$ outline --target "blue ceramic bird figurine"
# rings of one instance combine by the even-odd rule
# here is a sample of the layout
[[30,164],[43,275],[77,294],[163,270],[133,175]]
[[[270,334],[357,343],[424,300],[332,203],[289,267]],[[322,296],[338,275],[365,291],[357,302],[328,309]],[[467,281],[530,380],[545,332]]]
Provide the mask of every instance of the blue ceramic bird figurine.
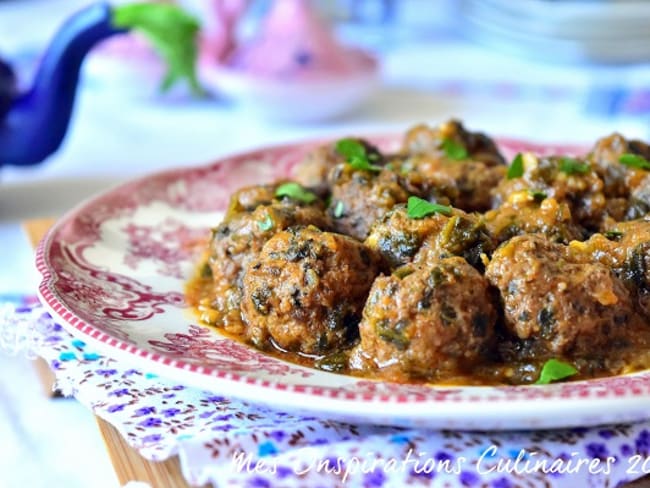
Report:
[[55,36],[43,57],[31,88],[24,93],[17,93],[15,77],[9,65],[0,61],[0,164],[19,165],[37,164],[59,148],[66,132],[73,107],[80,69],[84,57],[93,46],[101,40],[124,31],[114,27],[111,21],[111,8],[106,4],[99,3],[85,8],[68,19]]

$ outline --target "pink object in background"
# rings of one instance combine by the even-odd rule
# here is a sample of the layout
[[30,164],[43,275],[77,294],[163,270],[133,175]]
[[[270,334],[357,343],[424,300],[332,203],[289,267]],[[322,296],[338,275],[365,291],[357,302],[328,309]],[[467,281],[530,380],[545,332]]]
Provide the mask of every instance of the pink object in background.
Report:
[[201,19],[202,55],[219,62],[224,62],[232,52],[236,46],[235,31],[238,21],[248,6],[250,0],[183,0],[183,4],[195,11]]
[[359,51],[340,45],[329,28],[308,5],[307,0],[283,0],[274,3],[266,18],[262,22],[258,35],[236,48],[227,62],[232,67],[264,78],[307,78],[311,79],[352,74],[369,69],[367,56],[360,55]]
[[[334,117],[354,109],[372,94],[378,78],[378,62],[370,55],[358,49],[344,46],[338,42],[329,26],[311,9],[307,0],[282,0],[274,2],[255,35],[240,43],[228,44],[228,55],[219,57],[213,54],[214,50],[203,50],[200,62],[200,75],[203,82],[217,92],[240,102],[265,118],[295,122],[315,121]],[[234,24],[229,24],[230,34],[234,34]]]

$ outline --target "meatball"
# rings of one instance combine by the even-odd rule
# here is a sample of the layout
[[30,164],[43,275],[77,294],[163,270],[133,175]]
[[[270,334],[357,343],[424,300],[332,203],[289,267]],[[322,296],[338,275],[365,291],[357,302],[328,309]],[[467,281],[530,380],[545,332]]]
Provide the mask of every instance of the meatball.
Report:
[[335,167],[330,174],[331,196],[331,203],[328,211],[333,219],[335,231],[363,240],[367,237],[369,230],[374,221],[382,216],[399,203],[404,203],[408,200],[409,194],[400,184],[399,178],[396,173],[385,168],[377,172],[361,170],[356,170],[346,163]]
[[597,141],[594,147],[587,157],[604,183],[604,190],[607,197],[612,198],[620,197],[627,198],[632,191],[648,173],[639,169],[627,167],[619,162],[620,156],[626,153],[635,154],[650,160],[650,146],[638,140],[628,140],[617,132]]
[[465,149],[468,159],[485,163],[487,166],[504,165],[505,161],[493,140],[483,133],[471,132],[465,129],[461,122],[452,119],[434,128],[423,125],[415,126],[406,133],[403,143],[403,152],[410,155],[428,155],[439,159],[448,157],[444,145],[446,141],[451,141],[455,144]]
[[471,160],[463,161],[457,161],[433,156],[420,155],[407,158],[400,162],[393,163],[399,170],[404,186],[412,192],[430,200],[442,203],[449,203],[466,211],[485,211],[491,207],[491,192],[499,183],[506,174],[506,166],[491,166],[485,162]]
[[586,262],[595,261],[612,269],[618,277],[622,279],[636,298],[640,309],[646,318],[650,318],[650,216],[642,219],[614,224],[602,234],[595,234],[588,240],[584,242],[570,242],[569,251],[573,259]]
[[625,346],[639,323],[639,317],[635,312],[629,291],[608,267],[598,263],[583,263],[572,260],[566,246],[556,244],[536,235],[517,236],[496,250],[486,270],[486,277],[500,292],[504,310],[505,327],[518,339],[526,342],[526,351],[534,357],[554,356],[579,357],[592,357],[603,351]]
[[380,254],[388,268],[392,270],[411,262],[419,263],[428,261],[432,259],[437,260],[455,255],[466,258],[469,263],[480,269],[484,268],[482,254],[489,255],[495,247],[492,239],[488,234],[481,218],[454,208],[449,216],[438,213],[419,219],[409,218],[406,207],[400,204],[375,222],[368,237],[365,242],[367,246]]
[[496,209],[490,211],[485,214],[486,225],[489,232],[500,244],[515,236],[525,234],[542,234],[554,242],[567,244],[574,239],[583,239],[585,230],[573,222],[570,207],[565,203],[560,203],[553,198],[545,198],[540,202],[534,195],[527,191],[522,191],[510,195],[509,199]]
[[631,190],[630,196],[627,202],[625,216],[625,220],[633,220],[638,219],[650,214],[650,173],[646,172],[647,176],[639,181],[635,185]]
[[491,301],[488,281],[462,258],[452,257],[427,266],[419,267],[406,276],[382,276],[376,279],[365,307],[359,328],[360,342],[351,354],[350,365],[352,369],[377,370],[389,379],[401,381],[412,379],[435,379],[438,374],[465,372],[474,365],[489,348],[492,342],[497,314]]
[[420,249],[423,243],[429,236],[438,234],[447,223],[449,218],[442,214],[434,214],[422,219],[413,219],[408,217],[406,206],[400,203],[376,221],[372,227],[370,233],[365,241],[366,245],[377,252],[383,259],[388,268],[394,269],[411,262]]
[[251,262],[245,272],[243,282],[242,314],[248,326],[246,336],[255,345],[262,348],[271,343],[280,349],[314,355],[330,353],[349,344],[358,334],[357,325],[369,290],[378,271],[378,259],[373,252],[352,238],[338,234],[321,231],[314,227],[307,227],[278,232],[265,244],[258,258]]
[[264,185],[257,185],[245,187],[238,190],[232,194],[224,220],[228,220],[242,212],[252,212],[260,205],[267,205],[273,202],[275,198],[275,192],[277,188],[278,184],[268,184]]
[[[327,194],[329,189],[328,180],[328,175],[333,168],[338,165],[346,162],[344,157],[336,151],[336,143],[325,145],[319,147],[307,155],[304,161],[297,166],[294,171],[294,180],[306,187],[312,189],[321,195]],[[373,164],[381,165],[384,161],[384,158],[378,149],[367,141],[362,139],[350,138],[352,140],[359,142],[365,149],[368,156],[372,158]]]
[[[265,201],[268,187],[259,187],[258,193],[252,189],[241,191],[234,195],[229,208],[234,209],[242,208],[240,212],[230,211],[222,223],[213,230],[207,262],[213,278],[213,299],[201,307],[218,312],[210,314],[212,324],[224,327],[228,332],[239,334],[243,332],[244,325],[241,319],[239,308],[241,296],[241,281],[245,267],[261,251],[263,244],[277,232],[296,225],[314,225],[323,229],[329,229],[333,226],[318,203],[311,205],[297,205],[296,202],[274,200],[273,203],[259,205],[252,211],[243,210],[251,207],[256,197],[261,196],[260,201]],[[249,207],[242,202],[251,202]]]
[[[568,204],[575,222],[581,226],[596,230],[602,222],[607,213],[607,203],[603,190],[603,183],[596,173],[585,163],[574,158],[558,157],[539,158],[527,152],[523,156],[524,166],[524,174],[520,177],[504,180],[493,190],[493,207],[496,208],[509,200],[511,195],[526,191],[530,192],[534,196],[555,198],[558,202]],[[566,167],[572,165],[587,169],[585,171],[567,172]]]

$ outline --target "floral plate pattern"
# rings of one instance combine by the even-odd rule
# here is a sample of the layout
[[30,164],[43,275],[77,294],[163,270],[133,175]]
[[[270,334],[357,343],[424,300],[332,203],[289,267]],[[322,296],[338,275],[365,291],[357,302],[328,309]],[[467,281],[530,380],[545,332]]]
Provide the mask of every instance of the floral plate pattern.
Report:
[[[60,220],[38,246],[36,264],[43,278],[38,290],[42,302],[70,333],[90,342],[108,356],[129,361],[142,369],[203,389],[262,404],[322,415],[336,420],[416,427],[494,430],[535,429],[634,421],[650,418],[650,372],[594,380],[541,386],[514,386],[482,387],[407,385],[368,380],[314,370],[273,358],[219,334],[217,330],[200,325],[185,303],[183,289],[210,229],[219,222],[231,193],[239,187],[290,176],[293,167],[316,143],[304,143],[261,149],[221,160],[207,166],[162,172],[128,183],[87,201]],[[506,157],[525,150],[538,153],[581,152],[578,147],[537,145],[515,140],[498,140]],[[393,135],[373,139],[383,150],[395,149],[398,139]]]

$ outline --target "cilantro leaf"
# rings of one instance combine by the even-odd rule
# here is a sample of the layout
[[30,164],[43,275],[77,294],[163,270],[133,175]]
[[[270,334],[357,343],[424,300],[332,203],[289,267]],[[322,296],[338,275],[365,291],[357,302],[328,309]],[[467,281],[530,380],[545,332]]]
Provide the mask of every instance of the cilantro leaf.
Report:
[[113,6],[112,21],[115,27],[139,31],[148,39],[167,65],[167,72],[161,86],[162,92],[166,91],[180,79],[186,79],[193,93],[198,95],[203,93],[197,78],[195,68],[197,56],[197,39],[200,26],[197,20],[177,6],[170,4],[144,2]]
[[468,153],[466,148],[461,144],[450,138],[444,138],[440,146],[448,158],[455,160],[463,160],[468,158]]
[[591,168],[588,164],[579,161],[573,158],[567,157],[561,158],[559,169],[563,172],[567,174],[585,174],[589,172]]
[[267,215],[265,219],[257,222],[259,227],[261,231],[267,231],[273,228],[274,224],[274,222],[272,218],[268,215]]
[[614,241],[618,241],[623,236],[623,232],[616,230],[611,230],[603,232],[603,235],[609,240]]
[[573,376],[578,373],[577,369],[572,365],[555,359],[549,359],[543,366],[539,377],[535,384],[540,385],[549,384],[552,382],[561,380]]
[[530,189],[528,191],[530,196],[537,202],[540,202],[546,199],[549,196],[544,192],[540,190]]
[[333,214],[334,218],[338,219],[342,217],[344,213],[345,209],[344,203],[342,201],[338,201],[335,206],[333,212]]
[[452,208],[448,206],[432,203],[415,196],[410,196],[407,205],[407,216],[412,219],[420,219],[435,213],[440,213],[444,215],[451,215],[452,211]]
[[650,162],[643,157],[639,155],[628,153],[623,153],[619,158],[620,163],[629,167],[650,171]]
[[517,178],[522,177],[524,173],[524,165],[522,153],[518,153],[513,160],[508,170],[507,175],[507,179],[509,180]]
[[299,184],[295,182],[288,182],[278,186],[275,192],[275,196],[279,198],[284,197],[288,197],[294,200],[302,202],[307,204],[312,203],[317,200],[317,196],[304,188]]
[[337,142],[335,148],[338,153],[345,158],[347,163],[355,170],[372,171],[377,172],[381,171],[381,167],[370,163],[370,159],[367,153],[366,148],[362,143],[356,140],[347,138],[349,139],[342,139]]

